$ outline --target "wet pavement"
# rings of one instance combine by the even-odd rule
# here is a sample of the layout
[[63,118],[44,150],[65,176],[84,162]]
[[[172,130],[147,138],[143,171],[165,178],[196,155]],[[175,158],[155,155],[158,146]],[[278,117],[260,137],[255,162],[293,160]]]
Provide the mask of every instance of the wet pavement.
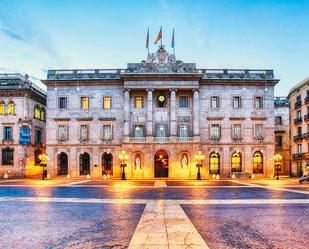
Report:
[[168,181],[160,180],[161,185],[154,181],[98,181],[94,180],[70,181],[65,180],[51,181],[21,180],[17,181],[0,181],[0,248],[34,249],[69,248],[130,248],[208,248],[221,249],[233,248],[246,249],[263,249],[308,248],[305,239],[309,237],[309,229],[307,220],[309,215],[309,186],[280,184],[273,186],[257,186],[252,183],[247,186],[242,183],[231,181]]

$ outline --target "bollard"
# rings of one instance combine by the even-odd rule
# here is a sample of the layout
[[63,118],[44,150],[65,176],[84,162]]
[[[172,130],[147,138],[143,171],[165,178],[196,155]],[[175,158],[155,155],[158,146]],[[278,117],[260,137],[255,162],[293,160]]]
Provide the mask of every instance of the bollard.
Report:
[[8,179],[9,177],[9,175],[5,173],[4,175],[4,179]]
[[107,174],[107,179],[110,179],[110,174]]
[[220,175],[218,173],[216,176],[217,181],[218,180],[220,179]]
[[90,179],[90,174],[87,174],[87,179]]
[[213,173],[212,178],[215,179],[216,177],[215,173],[214,175]]
[[107,178],[106,174],[104,174],[103,177],[104,180],[108,179]]
[[69,179],[71,178],[70,174],[67,174],[66,178]]
[[49,179],[51,179],[51,175],[48,173],[46,178]]
[[234,179],[236,178],[236,177],[234,173],[232,175],[233,180]]
[[254,179],[255,177],[255,175],[253,173],[251,176],[251,179]]
[[273,174],[270,174],[270,178],[273,179]]

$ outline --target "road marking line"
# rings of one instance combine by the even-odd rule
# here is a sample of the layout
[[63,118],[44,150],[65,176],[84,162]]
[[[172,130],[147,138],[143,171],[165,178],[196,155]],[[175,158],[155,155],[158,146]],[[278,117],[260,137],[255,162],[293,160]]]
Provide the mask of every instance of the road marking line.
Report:
[[180,206],[174,201],[169,202],[161,201],[149,201],[146,206],[132,238],[129,245],[128,249],[147,248],[205,248],[205,249],[209,248],[187,216]]
[[197,205],[204,204],[206,205],[211,204],[221,204],[226,205],[237,204],[241,205],[248,204],[309,204],[309,199],[226,199],[222,200],[216,199],[197,199],[193,200],[177,199],[159,199],[155,200],[143,199],[109,199],[87,198],[70,198],[48,197],[0,197],[0,202],[14,201],[21,202],[54,202],[77,203],[88,203],[111,204],[146,204],[150,202],[155,203],[167,203],[171,205],[176,204],[180,205],[183,204]]
[[92,181],[90,180],[82,180],[84,181],[80,181],[67,183],[67,185],[74,185],[84,183]]
[[284,191],[296,193],[302,194],[306,194],[309,195],[309,191],[305,191],[299,190],[289,189],[285,187],[287,186],[283,187],[277,187],[266,185],[261,185],[250,183],[242,183],[245,185],[259,188],[272,189],[270,190]]
[[167,185],[165,180],[155,180],[154,185],[154,187],[167,187]]

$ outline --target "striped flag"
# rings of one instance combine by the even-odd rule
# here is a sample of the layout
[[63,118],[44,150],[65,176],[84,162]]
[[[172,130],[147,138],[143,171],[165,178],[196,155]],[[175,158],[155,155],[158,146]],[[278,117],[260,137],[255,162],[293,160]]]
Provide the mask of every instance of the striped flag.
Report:
[[148,29],[146,39],[146,49],[149,49],[149,27]]
[[175,48],[175,41],[174,32],[174,28],[173,30],[171,44],[171,48]]
[[161,39],[161,44],[162,42],[161,38],[162,40],[162,25],[161,28],[154,43],[156,45]]

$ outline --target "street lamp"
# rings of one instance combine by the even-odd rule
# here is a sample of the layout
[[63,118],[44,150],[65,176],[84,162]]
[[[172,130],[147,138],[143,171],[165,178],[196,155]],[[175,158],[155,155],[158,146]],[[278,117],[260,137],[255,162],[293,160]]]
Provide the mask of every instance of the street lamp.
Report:
[[202,166],[202,161],[204,160],[205,156],[205,154],[204,156],[200,150],[195,156],[196,164],[197,169],[198,167],[197,178],[195,179],[200,180],[201,180],[201,176],[200,169]]
[[273,156],[275,169],[276,169],[276,175],[277,175],[276,179],[279,180],[279,170],[281,170],[281,164],[282,156],[279,154],[277,154]]
[[45,174],[46,176],[45,168],[47,165],[48,156],[47,155],[43,153],[44,154],[41,154],[39,155],[40,165],[42,168],[42,180],[45,180]]
[[129,156],[127,155],[125,150],[122,150],[120,155],[119,156],[119,160],[121,161],[121,165],[120,166],[122,169],[122,175],[121,179],[124,180],[126,180],[125,170],[127,159],[128,161]]

